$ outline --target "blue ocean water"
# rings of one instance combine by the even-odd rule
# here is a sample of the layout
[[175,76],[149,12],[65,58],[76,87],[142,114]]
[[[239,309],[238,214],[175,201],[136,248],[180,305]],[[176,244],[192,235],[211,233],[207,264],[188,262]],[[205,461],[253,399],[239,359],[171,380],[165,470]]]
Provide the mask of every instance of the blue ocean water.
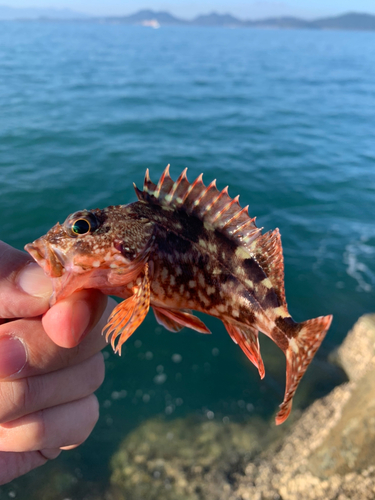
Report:
[[[216,177],[220,188],[228,184],[231,196],[240,195],[241,202],[266,230],[280,228],[284,248],[286,293],[290,311],[297,321],[331,313],[335,316],[332,328],[296,394],[295,408],[304,407],[342,380],[336,369],[327,362],[327,354],[339,344],[358,317],[375,309],[375,33],[263,30],[184,27],[167,27],[157,30],[141,27],[115,25],[3,22],[0,26],[0,181],[1,239],[20,249],[75,210],[134,202],[133,180],[140,187],[146,167],[155,181],[169,162],[173,179],[187,166],[190,181],[203,171],[206,184]],[[125,434],[147,418],[161,414],[169,418],[194,414],[217,418],[244,419],[256,414],[269,419],[283,397],[285,370],[283,355],[264,337],[260,338],[267,375],[263,382],[238,347],[233,344],[219,321],[204,318],[214,335],[204,336],[186,329],[178,335],[161,329],[151,314],[128,342],[121,359],[107,351],[107,378],[99,393],[102,418],[87,444],[51,465],[70,472],[82,482],[106,484],[110,457]],[[33,473],[36,480],[45,473],[45,469]],[[12,487],[22,489],[22,482],[15,481]]]

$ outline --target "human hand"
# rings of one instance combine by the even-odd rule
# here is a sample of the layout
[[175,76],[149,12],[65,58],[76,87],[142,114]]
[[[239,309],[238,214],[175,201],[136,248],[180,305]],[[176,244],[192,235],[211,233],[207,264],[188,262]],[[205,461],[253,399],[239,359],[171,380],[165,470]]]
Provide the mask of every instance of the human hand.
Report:
[[0,242],[0,486],[58,456],[62,450],[78,446],[89,436],[98,419],[98,401],[93,393],[101,384],[104,378],[104,363],[100,350],[107,344],[100,333],[116,303],[96,290],[82,290],[56,304],[49,310],[48,299],[52,292],[51,281],[37,264],[31,263],[28,255]]

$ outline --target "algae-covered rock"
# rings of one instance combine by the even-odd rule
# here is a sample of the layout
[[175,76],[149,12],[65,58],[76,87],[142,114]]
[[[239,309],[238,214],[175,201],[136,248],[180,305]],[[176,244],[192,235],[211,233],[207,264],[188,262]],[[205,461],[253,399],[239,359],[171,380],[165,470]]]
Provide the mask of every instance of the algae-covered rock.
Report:
[[342,367],[351,381],[358,381],[368,370],[373,362],[375,354],[375,314],[368,314],[361,317],[356,323],[352,329],[347,335],[343,343],[335,352],[332,357],[334,361]]
[[310,459],[310,470],[324,479],[336,473],[343,475],[350,472],[360,473],[367,467],[375,464],[375,315],[366,315],[359,320],[351,331],[338,351],[338,360],[347,373],[352,383],[347,385],[346,391],[350,396],[347,402],[342,408],[341,417],[330,433],[328,438],[315,450]]
[[115,500],[206,500],[375,500],[375,315],[366,315],[359,320],[333,357],[347,373],[350,381],[335,388],[331,393],[312,404],[295,424],[289,426],[290,431],[281,442],[277,441],[274,427],[268,423],[252,420],[245,424],[214,422],[198,423],[191,419],[171,421],[151,420],[132,433],[123,443],[113,462],[111,498]]
[[244,466],[263,449],[267,440],[268,426],[259,420],[252,425],[247,424],[225,423],[212,421],[200,422],[196,419],[189,418],[170,421],[155,419],[147,421],[126,438],[112,461],[113,473],[111,479],[114,497],[118,499],[135,500],[143,499],[154,500],[194,500],[209,498],[226,500],[232,490],[233,475],[243,471]]
[[337,387],[327,396],[317,401],[306,410],[276,454],[269,453],[259,464],[250,463],[246,468],[245,475],[239,481],[233,497],[245,500],[269,499],[278,498],[286,500],[375,500],[375,315],[367,315],[359,320],[336,353],[336,358],[347,372],[351,382]]

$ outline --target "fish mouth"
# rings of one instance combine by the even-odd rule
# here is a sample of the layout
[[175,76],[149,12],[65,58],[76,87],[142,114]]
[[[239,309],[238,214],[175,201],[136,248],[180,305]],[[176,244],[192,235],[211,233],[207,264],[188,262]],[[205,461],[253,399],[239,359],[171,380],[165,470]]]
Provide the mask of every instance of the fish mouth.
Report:
[[61,277],[64,273],[64,258],[63,254],[59,251],[51,248],[51,247],[42,237],[36,240],[32,243],[26,245],[25,249],[34,259],[42,268],[47,275],[53,278],[57,277]]

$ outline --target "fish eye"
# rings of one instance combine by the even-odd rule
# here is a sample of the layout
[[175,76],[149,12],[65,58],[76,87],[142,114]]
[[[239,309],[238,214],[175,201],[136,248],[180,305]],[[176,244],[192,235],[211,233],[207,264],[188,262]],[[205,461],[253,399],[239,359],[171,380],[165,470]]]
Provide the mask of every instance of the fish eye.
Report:
[[80,235],[88,233],[91,229],[91,225],[88,220],[84,219],[77,219],[73,224],[71,228],[74,233]]
[[88,211],[80,211],[82,212],[77,212],[68,217],[64,224],[66,229],[71,236],[75,237],[86,234],[94,232],[100,225],[98,220],[96,216],[92,213]]

